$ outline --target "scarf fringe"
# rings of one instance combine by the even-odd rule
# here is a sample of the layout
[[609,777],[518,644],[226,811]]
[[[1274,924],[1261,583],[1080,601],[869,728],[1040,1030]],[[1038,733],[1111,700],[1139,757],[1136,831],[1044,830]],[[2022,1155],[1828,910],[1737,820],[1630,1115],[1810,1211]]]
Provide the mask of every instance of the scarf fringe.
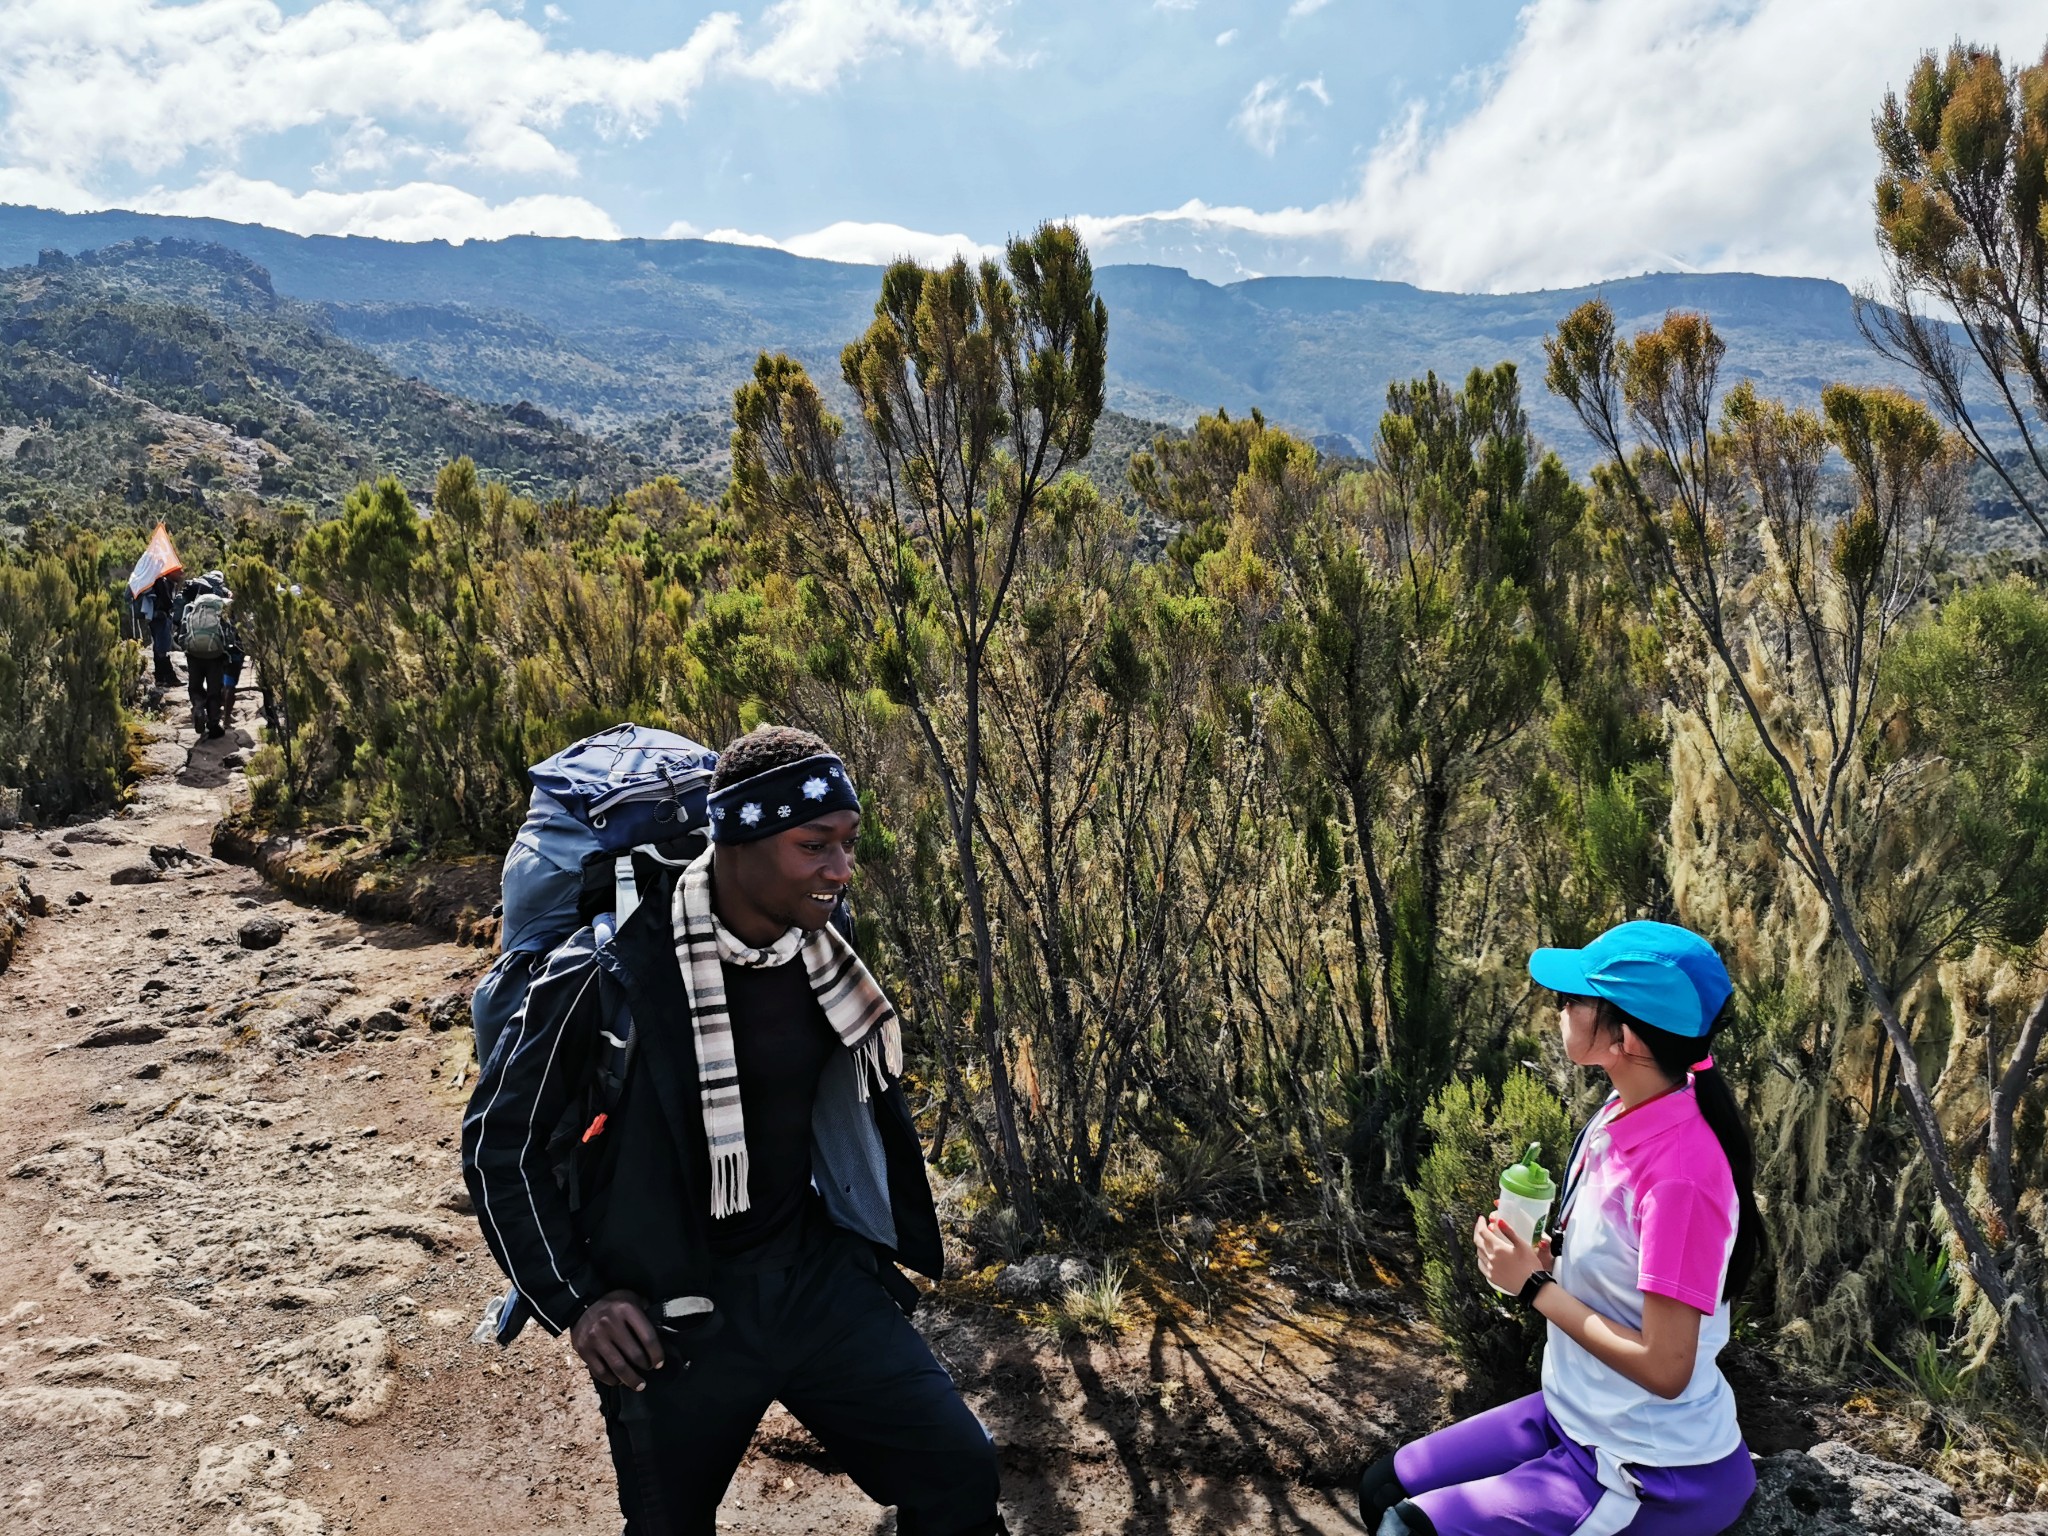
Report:
[[748,1150],[742,1145],[717,1155],[712,1162],[712,1215],[714,1219],[723,1219],[750,1209],[749,1177],[750,1169]]

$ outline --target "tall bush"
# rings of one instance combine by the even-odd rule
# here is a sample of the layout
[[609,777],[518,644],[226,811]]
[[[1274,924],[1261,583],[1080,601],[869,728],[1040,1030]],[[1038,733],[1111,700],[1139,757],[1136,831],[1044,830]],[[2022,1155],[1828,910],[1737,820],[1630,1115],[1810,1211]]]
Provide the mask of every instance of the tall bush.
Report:
[[98,544],[82,537],[61,555],[45,553],[21,563],[0,563],[0,785],[20,791],[26,811],[46,820],[104,807],[118,799],[126,760],[128,718],[124,706],[140,673],[136,644],[121,639],[118,611],[108,589]]
[[1534,1072],[1518,1067],[1508,1073],[1498,1095],[1483,1078],[1453,1081],[1430,1101],[1421,1118],[1431,1147],[1419,1163],[1415,1181],[1406,1191],[1423,1260],[1423,1288],[1430,1315],[1445,1334],[1475,1397],[1491,1403],[1533,1388],[1544,1325],[1537,1315],[1504,1303],[1479,1274],[1470,1236],[1480,1215],[1494,1209],[1500,1175],[1534,1143],[1541,1147],[1544,1163],[1558,1182],[1573,1133],[1564,1103]]

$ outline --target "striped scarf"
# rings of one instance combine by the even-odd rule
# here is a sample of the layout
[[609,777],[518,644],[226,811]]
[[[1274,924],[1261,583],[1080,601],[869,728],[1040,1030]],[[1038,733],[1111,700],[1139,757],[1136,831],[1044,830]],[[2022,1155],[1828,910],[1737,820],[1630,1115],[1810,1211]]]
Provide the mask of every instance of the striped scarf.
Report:
[[675,887],[672,911],[676,953],[690,1006],[712,1178],[712,1217],[725,1218],[750,1208],[749,1167],[733,1037],[722,973],[722,963],[764,968],[783,964],[801,954],[813,992],[836,1036],[856,1055],[858,1092],[865,1103],[871,1082],[880,1089],[903,1073],[901,1033],[895,1010],[843,934],[831,925],[809,932],[795,926],[767,948],[752,949],[733,937],[712,911],[710,849],[685,868]]

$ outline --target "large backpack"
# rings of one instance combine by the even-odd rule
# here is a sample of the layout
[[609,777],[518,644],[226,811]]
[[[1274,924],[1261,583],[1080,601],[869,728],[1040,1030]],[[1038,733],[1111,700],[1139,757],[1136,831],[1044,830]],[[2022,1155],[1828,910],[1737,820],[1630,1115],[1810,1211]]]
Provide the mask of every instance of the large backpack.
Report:
[[[641,882],[636,857],[648,875],[659,877],[658,866],[684,864],[702,852],[708,837],[707,799],[716,754],[697,742],[671,732],[625,723],[584,739],[528,769],[532,792],[527,816],[506,855],[501,875],[501,954],[472,994],[478,1061],[486,1061],[505,1028],[520,1012],[532,981],[549,954],[590,923],[603,939],[637,907]],[[636,1028],[591,1041],[585,1068],[559,1123],[548,1130],[547,1159],[573,1210],[585,1200],[592,1141],[618,1106],[637,1041]],[[477,1342],[511,1343],[531,1314],[515,1287],[492,1302],[475,1334]]]
[[189,660],[212,661],[224,659],[228,655],[226,608],[224,600],[211,592],[196,597],[187,607],[184,618],[184,651]]
[[507,853],[501,875],[501,955],[476,987],[471,1003],[480,1062],[519,1010],[532,977],[550,951],[602,912],[623,923],[639,900],[631,853],[635,848],[665,864],[686,862],[702,851],[707,837],[707,798],[717,754],[691,739],[667,731],[624,723],[580,741],[528,769],[532,792],[528,815]]

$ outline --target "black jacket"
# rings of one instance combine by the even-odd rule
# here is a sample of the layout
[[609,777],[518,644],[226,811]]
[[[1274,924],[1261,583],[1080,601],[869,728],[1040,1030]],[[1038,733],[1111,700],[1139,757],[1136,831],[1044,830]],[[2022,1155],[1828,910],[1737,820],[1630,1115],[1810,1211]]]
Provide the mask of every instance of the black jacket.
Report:
[[[702,1293],[708,1264],[709,1168],[687,995],[674,954],[670,875],[643,887],[645,899],[608,943],[585,927],[550,955],[483,1066],[463,1122],[463,1169],[480,1226],[494,1256],[544,1328],[561,1333],[598,1295],[627,1288],[655,1300]],[[852,1054],[828,1067],[814,1121],[815,1175],[835,1220],[869,1237],[886,1257],[936,1279],[943,1270],[939,1230],[918,1137],[899,1083],[859,1104],[852,1096]],[[579,1146],[582,1128],[567,1124],[608,1035],[616,1042],[638,1029],[622,1094],[598,1135]],[[557,1175],[569,1149],[574,1150],[575,1189]]]

